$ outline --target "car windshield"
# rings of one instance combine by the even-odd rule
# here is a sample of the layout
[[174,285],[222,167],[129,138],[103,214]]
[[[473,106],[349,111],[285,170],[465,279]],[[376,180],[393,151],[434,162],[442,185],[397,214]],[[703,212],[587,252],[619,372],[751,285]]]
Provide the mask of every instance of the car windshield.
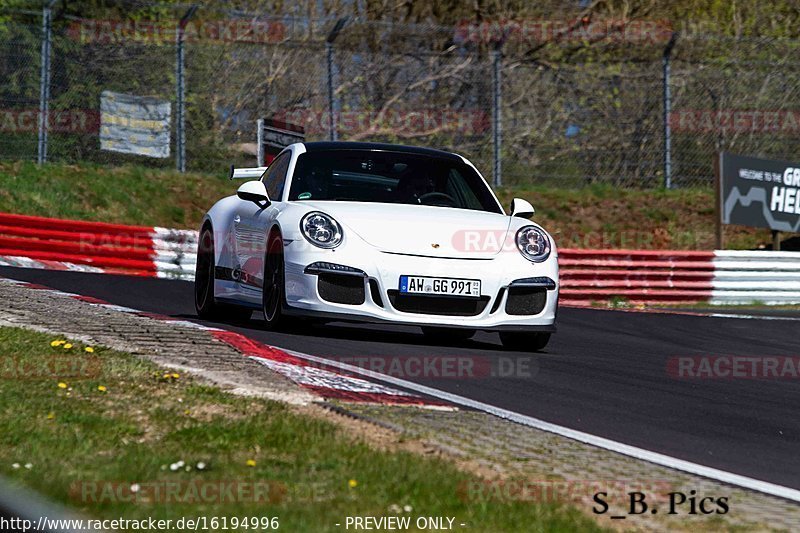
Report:
[[386,151],[358,150],[326,150],[307,152],[299,156],[291,184],[289,200],[330,200],[425,205],[477,210],[498,213],[502,212],[485,182],[473,168],[462,161],[433,155]]

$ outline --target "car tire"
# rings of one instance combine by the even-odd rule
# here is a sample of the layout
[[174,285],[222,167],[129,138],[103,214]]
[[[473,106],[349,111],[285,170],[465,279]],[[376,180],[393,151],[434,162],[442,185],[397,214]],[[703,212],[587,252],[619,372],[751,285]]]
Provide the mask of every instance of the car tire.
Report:
[[283,312],[285,305],[285,273],[282,236],[274,231],[269,234],[265,253],[262,298],[262,308],[267,330],[280,330],[286,327],[286,318]]
[[475,330],[464,328],[451,328],[445,327],[423,326],[422,331],[425,337],[439,343],[444,342],[449,342],[464,341],[469,339],[475,335]]
[[201,232],[198,248],[194,285],[195,305],[198,316],[203,319],[240,321],[249,319],[252,314],[250,309],[233,305],[220,304],[214,298],[215,263],[214,240],[212,228],[206,227]]
[[551,333],[547,332],[538,332],[534,333],[526,332],[500,332],[500,338],[504,347],[512,351],[529,352],[537,352],[543,350],[547,345],[551,337]]

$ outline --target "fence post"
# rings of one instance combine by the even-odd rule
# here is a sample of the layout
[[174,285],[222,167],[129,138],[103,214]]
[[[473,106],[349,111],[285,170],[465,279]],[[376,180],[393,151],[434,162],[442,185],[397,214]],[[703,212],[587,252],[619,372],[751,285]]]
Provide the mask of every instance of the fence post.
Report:
[[336,116],[333,85],[333,42],[326,42],[327,72],[328,105],[329,111],[329,141],[336,141],[338,137],[337,133]]
[[40,83],[40,96],[38,126],[38,148],[37,163],[42,164],[47,161],[49,109],[50,87],[50,73],[51,39],[52,28],[51,21],[51,9],[57,0],[52,0],[44,4],[42,16],[42,33]]
[[670,123],[671,103],[670,80],[670,66],[671,54],[676,42],[678,35],[677,31],[673,33],[664,51],[662,60],[663,72],[663,118],[664,140],[664,187],[669,190],[672,186],[671,144],[671,127]]
[[184,84],[184,68],[183,31],[179,24],[176,35],[176,169],[180,172],[185,172],[185,144],[184,129],[185,125],[184,108],[185,87]]
[[179,22],[176,29],[176,146],[176,169],[182,173],[186,171],[185,138],[185,77],[184,36],[184,32],[186,25],[197,9],[197,5],[192,5],[186,12]]
[[493,146],[493,182],[496,187],[502,185],[501,153],[502,137],[502,112],[501,105],[502,101],[501,86],[501,77],[502,55],[501,48],[498,46],[492,53],[493,60],[492,93],[492,124]]
[[334,98],[333,61],[333,44],[344,26],[347,23],[348,17],[343,17],[338,20],[326,38],[327,81],[328,102],[329,116],[329,141],[338,141],[338,131],[336,119],[336,103]]

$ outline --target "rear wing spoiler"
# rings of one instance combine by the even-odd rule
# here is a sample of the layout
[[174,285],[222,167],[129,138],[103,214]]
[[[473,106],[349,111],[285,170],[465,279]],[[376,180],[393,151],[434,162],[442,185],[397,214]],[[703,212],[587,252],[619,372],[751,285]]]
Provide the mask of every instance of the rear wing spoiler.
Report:
[[268,167],[235,168],[232,164],[230,168],[229,178],[230,180],[237,179],[247,179],[251,180],[260,179]]

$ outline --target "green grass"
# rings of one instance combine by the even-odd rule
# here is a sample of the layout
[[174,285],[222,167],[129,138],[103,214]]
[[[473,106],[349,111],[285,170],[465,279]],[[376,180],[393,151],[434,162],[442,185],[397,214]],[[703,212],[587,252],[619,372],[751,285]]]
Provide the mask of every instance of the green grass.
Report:
[[758,301],[748,304],[734,304],[718,303],[712,304],[707,302],[689,303],[667,303],[656,305],[651,305],[648,307],[657,307],[669,309],[679,308],[684,309],[711,310],[716,312],[735,311],[745,311],[750,310],[763,312],[765,310],[800,312],[800,305],[785,304],[771,305]]
[[[108,166],[50,164],[39,167],[31,162],[0,163],[0,211],[75,219],[196,229],[205,211],[219,199],[234,193],[238,183],[226,179],[224,169],[217,175],[197,173],[180,174],[174,171],[133,166]],[[599,184],[576,189],[527,186],[501,188],[496,192],[506,207],[514,196],[530,200],[536,209],[534,220],[545,226],[555,237],[559,247],[655,249],[714,249],[714,193],[708,189],[655,190],[627,190]],[[726,246],[731,249],[753,249],[771,243],[770,231],[732,226],[726,229]]]
[[108,167],[87,165],[48,164],[40,167],[31,162],[0,163],[0,211],[62,218],[172,227],[196,227],[205,212],[216,200],[235,192],[235,184],[227,179],[223,171],[218,175],[191,173],[181,174],[176,172],[135,166]]
[[[184,516],[230,517],[277,516],[285,531],[342,531],[334,525],[349,515],[390,516],[390,506],[410,505],[413,510],[405,516],[452,516],[474,531],[598,531],[598,525],[574,507],[515,501],[466,501],[458,489],[474,478],[445,461],[402,451],[381,451],[346,433],[341,426],[298,412],[280,403],[231,395],[181,375],[178,379],[164,378],[164,370],[124,353],[99,348],[89,355],[78,342],[69,349],[51,345],[52,336],[15,328],[0,328],[0,370],[0,474],[95,518],[174,519]],[[232,502],[133,503],[101,495],[104,481],[123,487],[125,498],[132,484],[146,485],[164,481],[267,483],[272,503]],[[92,361],[73,377],[42,372],[48,362],[65,360]],[[203,461],[207,468],[172,471],[168,466],[181,460],[192,467]]]
[[[552,233],[561,248],[607,248],[709,250],[715,248],[714,194],[711,189],[679,189],[675,190],[655,189],[649,190],[617,188],[609,185],[594,184],[577,189],[536,186],[502,188],[496,191],[503,205],[509,206],[512,197],[522,197],[531,202],[536,210],[534,220],[540,223]],[[771,234],[768,230],[728,225],[725,229],[725,246],[729,249],[755,249],[771,243]]]

